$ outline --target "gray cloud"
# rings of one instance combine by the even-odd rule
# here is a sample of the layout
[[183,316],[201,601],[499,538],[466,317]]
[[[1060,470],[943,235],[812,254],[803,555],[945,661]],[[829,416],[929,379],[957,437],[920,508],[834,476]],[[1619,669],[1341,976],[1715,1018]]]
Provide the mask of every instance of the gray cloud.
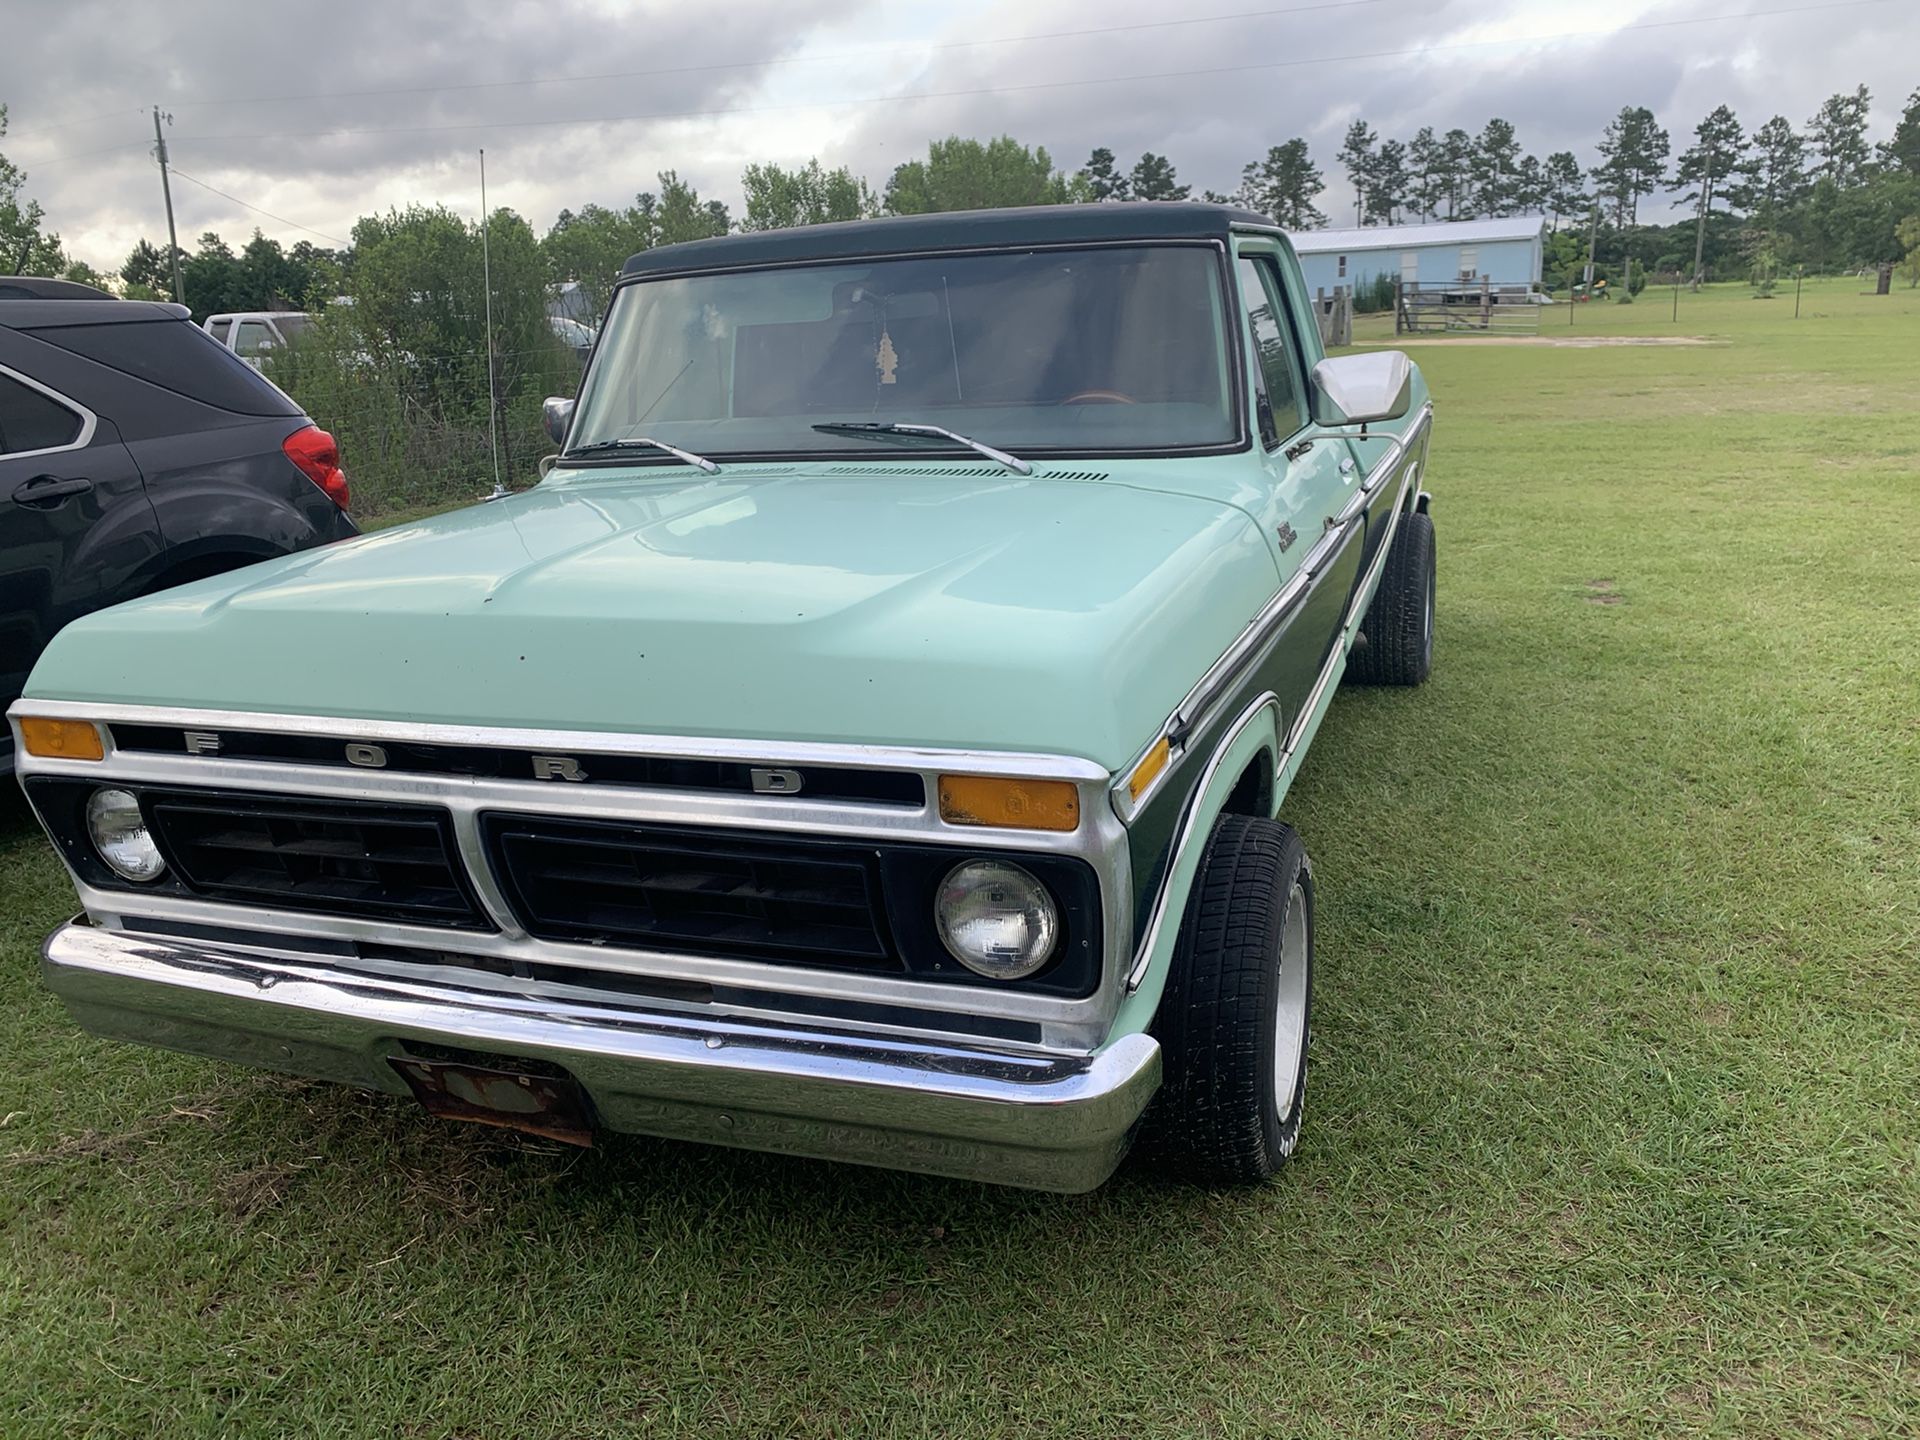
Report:
[[[1306,136],[1331,183],[1321,205],[1341,221],[1345,190],[1332,156],[1354,115],[1404,139],[1421,124],[1474,130],[1495,113],[1514,122],[1529,152],[1571,149],[1587,162],[1603,124],[1622,103],[1650,105],[1679,142],[1700,114],[1724,101],[1751,127],[1778,111],[1799,125],[1829,92],[1864,82],[1876,92],[1876,134],[1884,135],[1914,82],[1920,13],[1901,3],[1618,33],[1602,39],[1432,49],[1424,55],[1382,55],[1503,35],[1592,30],[1607,22],[1724,14],[1734,0],[1698,0],[1603,15],[1567,0],[1382,4],[1128,30],[1180,14],[1146,0],[921,5],[905,11],[856,0],[732,0],[723,6],[623,6],[615,0],[555,0],[536,6],[334,0],[322,8],[222,0],[136,11],[105,0],[16,0],[0,82],[14,131],[4,143],[76,255],[114,265],[137,237],[163,235],[145,106],[156,99],[173,111],[170,146],[179,169],[288,219],[343,237],[358,214],[418,199],[475,211],[474,150],[486,145],[493,203],[512,205],[543,229],[562,206],[622,202],[668,167],[733,203],[743,162],[820,155],[883,182],[893,166],[944,134],[1013,133],[1072,169],[1101,144],[1129,159],[1147,148],[1171,156],[1189,184],[1231,189],[1243,162],[1293,134]],[[313,237],[183,182],[175,192],[183,242],[212,227],[239,242],[256,226],[287,241]],[[1008,45],[964,42],[1080,28],[1094,33]],[[528,86],[493,82],[636,71],[654,74]],[[320,92],[332,98],[217,103]]]

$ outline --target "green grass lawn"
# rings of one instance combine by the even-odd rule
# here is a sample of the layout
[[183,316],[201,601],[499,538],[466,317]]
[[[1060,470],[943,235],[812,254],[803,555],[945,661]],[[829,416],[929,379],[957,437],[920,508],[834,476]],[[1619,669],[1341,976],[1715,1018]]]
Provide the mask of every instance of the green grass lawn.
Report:
[[252,1434],[437,1436],[762,1435],[1887,1435],[1920,1431],[1920,297],[1835,280],[1762,303],[1733,288],[1624,306],[1580,307],[1571,335],[1706,336],[1710,346],[1421,346],[1438,409],[1430,472],[1442,558],[1437,671],[1423,691],[1342,693],[1289,802],[1321,882],[1315,1050],[1306,1136],[1297,1160],[1268,1188],[1210,1195],[1128,1172],[1094,1196],[1064,1198],[622,1138],[584,1154],[431,1121],[402,1103],[94,1041],[77,1033],[36,977],[36,943],[72,906],[66,881],[15,800],[0,821],[0,1435]]

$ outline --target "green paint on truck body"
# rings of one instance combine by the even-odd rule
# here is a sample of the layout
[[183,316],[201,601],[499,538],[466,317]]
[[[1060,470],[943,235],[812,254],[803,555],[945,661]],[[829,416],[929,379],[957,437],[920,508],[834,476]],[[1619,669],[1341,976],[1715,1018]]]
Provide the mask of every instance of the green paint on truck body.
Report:
[[527,493],[206,580],[92,615],[70,626],[47,651],[28,684],[34,698],[532,728],[1015,750],[1075,755],[1114,768],[1126,761],[1272,593],[1279,579],[1271,547],[1234,498],[1223,471],[1258,469],[1244,457],[1106,463],[1107,479],[1049,479],[1049,466],[1028,479],[975,465],[914,459],[734,467],[713,478],[677,466],[558,472]]

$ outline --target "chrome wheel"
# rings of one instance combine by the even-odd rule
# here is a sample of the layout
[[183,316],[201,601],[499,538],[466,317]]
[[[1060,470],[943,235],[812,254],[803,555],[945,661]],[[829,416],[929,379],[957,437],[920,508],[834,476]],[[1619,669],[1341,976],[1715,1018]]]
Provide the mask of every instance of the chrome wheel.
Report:
[[1309,983],[1309,933],[1306,896],[1302,885],[1295,883],[1288,896],[1280,946],[1275,1023],[1273,1075],[1276,1113],[1283,1125],[1292,1114],[1298,1099],[1308,1030]]

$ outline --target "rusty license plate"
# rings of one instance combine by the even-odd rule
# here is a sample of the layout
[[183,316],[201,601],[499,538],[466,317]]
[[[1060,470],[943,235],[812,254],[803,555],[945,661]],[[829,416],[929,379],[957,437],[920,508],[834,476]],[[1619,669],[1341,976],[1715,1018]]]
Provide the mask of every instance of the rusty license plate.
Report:
[[580,1147],[593,1146],[593,1128],[586,1099],[577,1081],[570,1077],[535,1074],[471,1065],[397,1056],[388,1058],[426,1111],[438,1117],[520,1131]]

